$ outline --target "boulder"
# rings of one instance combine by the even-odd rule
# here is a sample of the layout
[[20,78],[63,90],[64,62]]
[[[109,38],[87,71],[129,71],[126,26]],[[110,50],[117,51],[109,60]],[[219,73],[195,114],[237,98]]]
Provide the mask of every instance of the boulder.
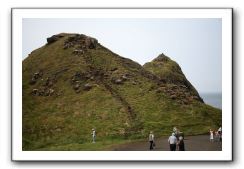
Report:
[[174,100],[175,99],[178,97],[175,95],[171,95],[170,98]]
[[188,87],[184,85],[181,85],[179,86],[186,89]]
[[38,89],[33,89],[31,93],[33,96],[52,96],[54,94],[55,90],[51,88],[43,87],[42,87]]
[[49,77],[47,77],[46,81],[44,85],[44,86],[49,87],[53,86],[54,82],[54,79],[52,79]]
[[54,92],[54,90],[50,88],[51,89],[46,88],[45,90],[45,94],[43,95],[47,96],[51,96]]
[[72,53],[76,55],[79,55],[84,54],[84,51],[81,49],[75,49]]
[[[71,36],[64,42],[64,46],[63,48],[65,49],[76,46],[78,50],[79,49],[82,49],[83,53],[84,52],[88,49],[95,49],[98,43],[98,41],[94,38],[81,34],[76,34],[72,36]],[[55,38],[54,39],[55,41]]]
[[74,90],[78,90],[80,88],[80,84],[76,84],[73,86]]
[[52,36],[47,38],[47,43],[50,44],[55,42],[60,38],[64,36],[62,35],[54,35]]
[[173,89],[177,89],[179,87],[177,85],[173,84],[172,84],[171,88]]
[[70,42],[65,42],[63,48],[63,49],[67,49],[75,46],[74,45],[74,44]]
[[80,88],[74,91],[77,93],[77,94],[81,92],[81,89]]
[[82,72],[77,72],[72,76],[71,81],[73,83],[80,83],[78,82],[85,80],[90,78],[87,78],[87,74]]
[[116,67],[112,68],[109,70],[112,71],[112,72],[118,70],[118,68]]
[[39,72],[35,72],[32,76],[32,77],[29,83],[31,85],[35,84],[40,77],[42,77],[42,73],[43,74],[40,70]]
[[160,87],[155,91],[158,93],[165,92],[166,91],[166,87]]
[[40,73],[39,72],[35,72],[37,73],[34,73],[33,78],[38,79],[40,77]]
[[123,82],[123,80],[119,78],[120,79],[115,79],[114,82],[116,84],[122,84]]
[[38,95],[39,96],[44,96],[45,95],[45,91],[42,87],[40,90],[39,88]]
[[109,79],[110,77],[110,75],[106,73],[105,73],[103,77],[101,78],[105,79]]
[[97,45],[97,41],[98,42],[96,39],[89,37],[88,36],[85,40],[85,44],[87,48],[91,49],[95,49]]
[[128,79],[127,75],[122,75],[121,79],[122,77],[122,80],[128,80]]
[[93,76],[89,73],[86,73],[85,76],[86,79],[89,79]]
[[49,96],[53,95],[54,93],[54,89],[49,89],[48,92],[49,92]]
[[31,78],[30,82],[29,83],[30,85],[34,85],[37,81],[35,78]]
[[38,91],[40,90],[36,89],[33,89],[32,91],[32,95],[37,96],[38,96]]
[[83,89],[87,91],[89,91],[92,87],[92,85],[88,83],[86,84],[85,84]]

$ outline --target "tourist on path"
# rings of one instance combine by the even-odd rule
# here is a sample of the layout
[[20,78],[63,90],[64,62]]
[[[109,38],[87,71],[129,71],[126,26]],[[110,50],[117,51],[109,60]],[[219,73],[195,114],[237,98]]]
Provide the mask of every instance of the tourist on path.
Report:
[[183,137],[181,136],[180,135],[178,145],[179,151],[185,151],[185,147]]
[[92,136],[92,143],[95,143],[96,136],[96,132],[95,129],[92,129],[92,134],[91,132]]
[[221,126],[218,130],[219,136],[219,141],[222,141],[222,128]]
[[150,150],[154,149],[153,148],[154,140],[154,135],[152,131],[150,131],[149,138]]
[[214,132],[211,128],[209,132],[210,134],[210,142],[213,142],[214,140]]
[[168,142],[170,146],[170,151],[176,151],[177,138],[175,137],[175,133],[171,133],[173,134],[169,137]]
[[218,142],[220,141],[220,136],[218,131],[215,131],[215,139],[214,140]]

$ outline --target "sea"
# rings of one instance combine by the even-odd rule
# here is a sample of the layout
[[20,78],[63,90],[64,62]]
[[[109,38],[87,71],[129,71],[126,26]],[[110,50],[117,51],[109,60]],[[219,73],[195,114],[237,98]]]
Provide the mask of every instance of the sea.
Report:
[[216,108],[222,109],[222,93],[200,93],[200,95],[206,104],[210,105]]

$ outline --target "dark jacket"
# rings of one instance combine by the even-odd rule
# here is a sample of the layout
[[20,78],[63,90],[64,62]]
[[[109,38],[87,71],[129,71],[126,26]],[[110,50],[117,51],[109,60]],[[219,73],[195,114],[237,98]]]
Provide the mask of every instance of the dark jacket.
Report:
[[185,151],[185,147],[184,142],[183,140],[180,140],[178,144],[179,148],[179,151]]

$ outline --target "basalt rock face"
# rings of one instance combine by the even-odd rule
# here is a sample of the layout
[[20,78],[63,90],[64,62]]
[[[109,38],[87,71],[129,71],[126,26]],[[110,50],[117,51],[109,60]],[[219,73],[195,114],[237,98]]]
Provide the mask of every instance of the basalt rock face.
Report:
[[103,46],[94,38],[81,34],[71,34],[61,33],[47,38],[47,44],[31,53],[23,62],[23,82],[22,86],[23,92],[23,107],[22,111],[23,115],[22,119],[23,123],[23,150],[50,150],[56,147],[59,151],[71,144],[82,144],[90,141],[91,128],[96,128],[98,138],[103,139],[117,138],[122,139],[130,139],[147,137],[149,131],[153,130],[158,135],[168,135],[171,131],[173,126],[177,126],[187,134],[199,134],[207,132],[211,128],[221,125],[221,110],[216,109],[204,104],[196,90],[185,77],[178,64],[168,57],[161,55],[152,61],[143,66],[129,59],[119,56]]
[[50,44],[55,42],[61,38],[65,36],[62,34],[57,34],[59,35],[54,35],[50,37],[47,38],[47,44]]
[[81,50],[82,51],[86,51],[88,49],[95,49],[98,43],[98,41],[94,38],[81,34],[76,34],[74,35],[69,37],[64,43],[64,49],[70,48],[72,47],[76,48],[77,51]]

